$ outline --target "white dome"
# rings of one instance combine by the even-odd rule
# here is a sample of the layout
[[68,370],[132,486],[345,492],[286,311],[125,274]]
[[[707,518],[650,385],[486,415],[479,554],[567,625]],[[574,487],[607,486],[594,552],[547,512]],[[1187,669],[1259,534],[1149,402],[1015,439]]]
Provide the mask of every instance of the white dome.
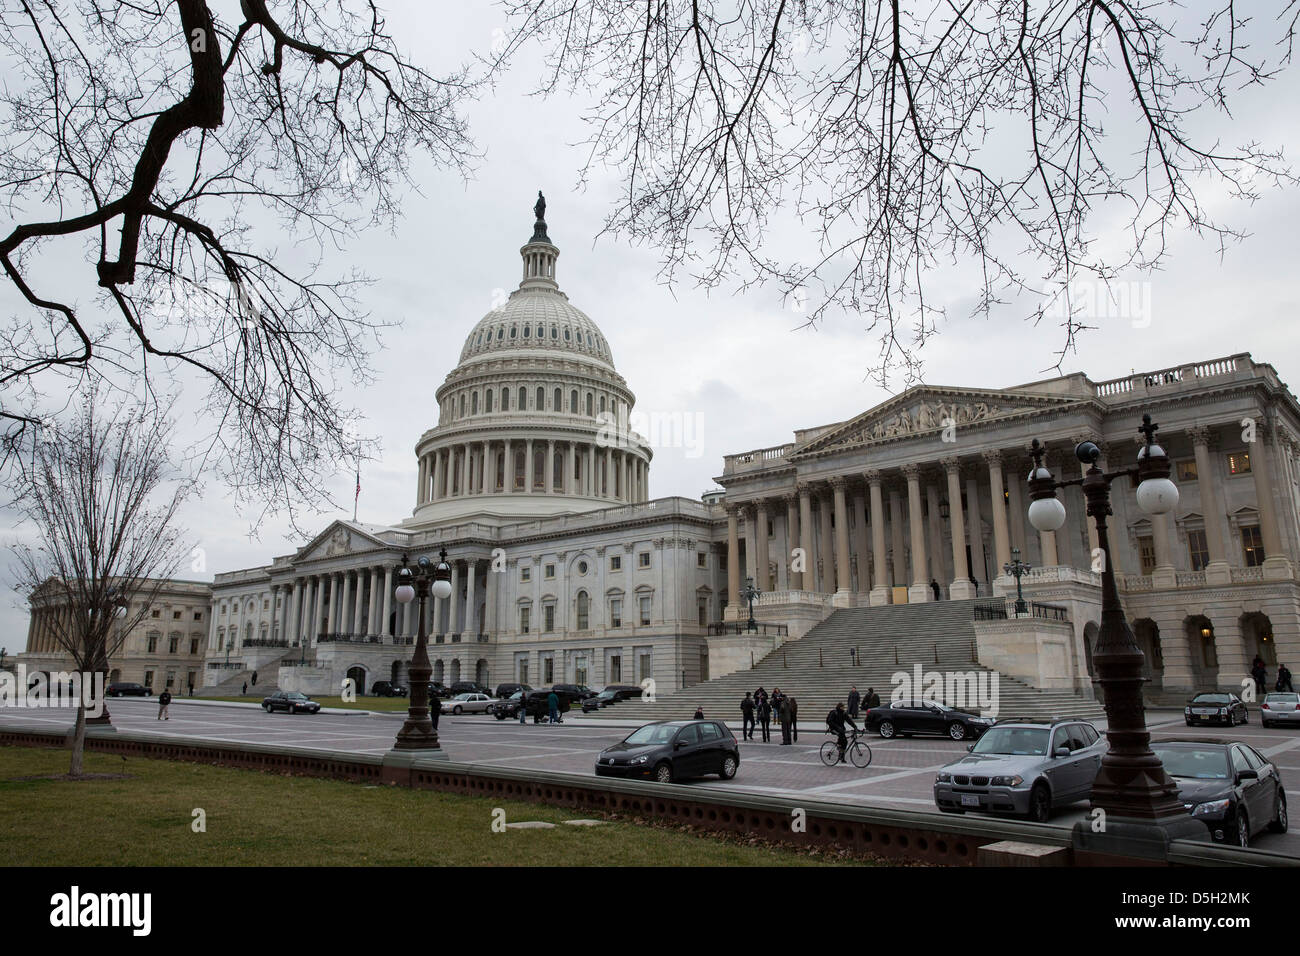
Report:
[[582,357],[598,361],[612,368],[614,364],[607,340],[593,321],[584,313],[569,303],[567,296],[557,289],[534,286],[517,289],[503,305],[484,316],[471,331],[460,354],[461,365],[480,354],[500,358],[502,352],[524,350],[544,353],[563,352],[566,357]]

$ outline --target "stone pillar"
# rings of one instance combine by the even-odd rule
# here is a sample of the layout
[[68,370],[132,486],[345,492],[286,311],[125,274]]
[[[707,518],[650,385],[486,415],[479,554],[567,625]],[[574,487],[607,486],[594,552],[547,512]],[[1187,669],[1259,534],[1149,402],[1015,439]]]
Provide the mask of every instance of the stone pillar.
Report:
[[906,548],[903,530],[904,526],[901,491],[896,486],[889,489],[889,509],[891,560],[892,587],[907,586]]
[[977,579],[991,592],[989,576],[987,573],[983,541],[983,532],[980,497],[977,477],[967,477],[966,482],[966,496],[968,515],[967,525],[970,550],[971,574]]
[[756,569],[756,541],[757,533],[756,528],[755,511],[752,504],[746,504],[743,511],[745,524],[745,577],[751,579],[755,587],[763,587]]
[[356,583],[354,626],[354,633],[363,634],[369,634],[365,613],[366,608],[365,599],[365,569],[358,569]]
[[288,597],[290,603],[288,616],[285,629],[282,633],[283,639],[292,644],[298,643],[298,625],[301,611],[302,595],[301,579],[296,578],[287,585],[289,590]]
[[1201,511],[1204,519],[1208,556],[1208,561],[1205,571],[1207,585],[1223,585],[1231,582],[1231,573],[1227,558],[1227,535],[1225,527],[1225,510],[1221,499],[1217,476],[1214,471],[1210,450],[1212,435],[1210,428],[1203,426],[1197,426],[1188,430],[1194,446]]
[[923,603],[933,598],[926,579],[928,564],[926,553],[926,530],[922,511],[920,483],[920,467],[914,463],[909,463],[902,468],[907,484],[912,574],[908,595],[909,603]]
[[765,592],[771,589],[769,577],[770,560],[768,530],[769,515],[766,499],[758,499],[755,503],[755,536],[753,540],[754,548],[755,585]]
[[1022,496],[1022,491],[1025,485],[1025,478],[1017,472],[1013,472],[1007,484],[1010,538],[1012,547],[1020,551],[1022,560],[1028,561],[1025,521],[1027,513]]
[[381,584],[380,568],[376,566],[371,568],[370,580],[370,598],[368,608],[367,633],[371,635],[378,635],[383,633],[380,624],[380,606]]
[[309,629],[307,637],[310,646],[315,646],[319,634],[323,624],[324,615],[325,583],[325,576],[318,574],[315,578],[315,605],[313,617],[309,624]]
[[567,443],[565,456],[564,477],[562,488],[563,493],[570,495],[580,493],[576,487],[574,475],[575,469],[575,444],[571,441]]
[[872,551],[873,585],[868,601],[873,607],[890,603],[890,593],[887,583],[886,572],[884,512],[880,471],[872,470],[865,475],[868,484],[869,492]]
[[988,467],[991,495],[995,569],[994,577],[1005,577],[1003,567],[1011,562],[1011,550],[1010,535],[1004,498],[1003,463],[1000,452],[988,451],[983,454]]
[[[728,591],[727,597],[728,605],[732,607],[740,607],[739,591],[741,587],[740,580],[740,565],[738,531],[738,506],[728,504],[726,508],[728,535],[727,551],[728,561],[727,569]],[[628,608],[626,613],[632,613],[632,609]]]
[[525,439],[525,453],[524,494],[532,494],[534,482],[534,464],[533,439]]
[[451,560],[451,580],[452,590],[450,598],[448,633],[453,634],[458,633],[460,629],[460,623],[459,608],[460,604],[459,569],[460,562],[456,560]]
[[1291,562],[1283,550],[1278,523],[1277,509],[1273,494],[1272,455],[1266,446],[1275,433],[1276,425],[1270,424],[1259,424],[1256,430],[1256,439],[1249,447],[1251,470],[1255,486],[1262,541],[1265,555],[1262,574],[1266,580],[1277,580],[1290,579],[1293,575]]
[[342,597],[338,606],[338,622],[337,629],[341,633],[351,632],[352,624],[351,616],[352,604],[352,577],[351,572],[343,572],[341,576],[342,580]]
[[1156,564],[1152,574],[1152,583],[1154,588],[1176,588],[1176,572],[1172,547],[1172,534],[1174,525],[1172,512],[1166,514],[1150,516],[1153,533],[1153,542]]
[[476,559],[470,558],[466,563],[467,588],[465,616],[465,633],[472,639],[478,632],[478,625],[476,592]]
[[428,455],[423,455],[419,457],[418,470],[417,505],[421,505],[427,502]]
[[391,567],[384,567],[382,608],[381,612],[382,616],[379,629],[379,633],[387,635],[388,631],[394,590],[392,580],[393,571]]
[[802,482],[798,484],[799,506],[799,546],[803,553],[804,570],[801,574],[801,589],[812,592],[817,592],[816,563],[813,541],[814,533],[811,505],[811,490],[807,484]]
[[479,494],[489,494],[495,492],[495,458],[491,453],[491,442],[486,440],[481,443],[480,457],[481,461],[481,475],[479,485]]
[[855,491],[852,502],[855,531],[853,545],[857,570],[857,583],[855,593],[868,594],[870,590],[869,571],[870,564],[867,513],[867,507],[863,489],[859,486]]
[[1054,567],[1059,565],[1055,532],[1039,532],[1040,552],[1041,556],[1040,567]]
[[834,547],[836,567],[836,590],[833,599],[833,607],[852,607],[852,570],[850,562],[849,531],[846,491],[847,481],[843,476],[836,476],[831,479],[834,513]]
[[601,495],[604,497],[613,497],[614,491],[611,469],[611,449],[605,448],[602,453],[601,460]]
[[596,448],[594,444],[587,445],[587,452],[588,460],[586,472],[586,481],[589,497],[598,497],[598,488],[596,482]]
[[937,583],[949,580],[945,563],[943,544],[943,532],[939,488],[931,481],[926,482],[926,499],[928,515],[930,570],[931,580]]
[[835,590],[834,554],[832,520],[832,499],[830,495],[823,493],[818,498],[819,512],[819,553],[821,565],[821,579],[820,590],[824,593],[833,594]]
[[954,600],[968,599],[974,597],[974,589],[971,583],[967,561],[964,521],[960,480],[959,462],[958,458],[947,458],[940,461],[946,473],[950,514],[950,526],[953,573],[953,578],[950,588],[950,598]]
[[786,507],[786,525],[785,554],[782,559],[781,566],[787,569],[786,578],[786,587],[792,590],[801,590],[803,586],[803,573],[792,570],[793,560],[791,552],[798,544],[800,530],[799,523],[799,499],[797,494],[789,493],[783,496]]
[[554,481],[554,439],[546,439],[546,458],[543,476],[543,483],[544,493],[551,494],[555,492]]

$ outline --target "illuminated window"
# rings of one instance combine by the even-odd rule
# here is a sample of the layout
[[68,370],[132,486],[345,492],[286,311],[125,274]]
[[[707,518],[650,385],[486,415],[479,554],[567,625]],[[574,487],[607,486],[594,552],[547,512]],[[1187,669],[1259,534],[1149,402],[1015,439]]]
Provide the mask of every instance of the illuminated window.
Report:
[[1137,539],[1141,570],[1142,575],[1150,575],[1154,571],[1156,559],[1154,545],[1154,539],[1150,536],[1142,536]]
[[1197,466],[1195,460],[1180,461],[1176,463],[1176,480],[1181,483],[1186,482],[1196,481],[1198,477]]
[[1208,563],[1208,549],[1204,530],[1189,530],[1187,536],[1191,571],[1202,571]]
[[1244,558],[1246,567],[1254,567],[1262,565],[1266,555],[1263,547],[1260,526],[1248,526],[1242,528],[1241,533]]
[[1229,474],[1234,475],[1247,474],[1251,472],[1250,458],[1248,452],[1239,452],[1226,455],[1227,467]]

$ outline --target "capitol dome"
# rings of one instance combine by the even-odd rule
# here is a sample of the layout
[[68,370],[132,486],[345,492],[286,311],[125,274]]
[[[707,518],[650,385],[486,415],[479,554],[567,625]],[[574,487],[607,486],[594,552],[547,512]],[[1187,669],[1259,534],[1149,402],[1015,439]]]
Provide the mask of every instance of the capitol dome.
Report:
[[626,427],[635,397],[615,368],[608,340],[593,320],[571,304],[555,278],[559,250],[547,235],[544,198],[538,193],[533,236],[521,249],[523,272],[519,287],[475,325],[466,338],[458,363],[437,391],[439,422],[417,442],[419,480],[413,524],[424,525],[471,515],[509,519],[585,511],[648,500],[649,446]]

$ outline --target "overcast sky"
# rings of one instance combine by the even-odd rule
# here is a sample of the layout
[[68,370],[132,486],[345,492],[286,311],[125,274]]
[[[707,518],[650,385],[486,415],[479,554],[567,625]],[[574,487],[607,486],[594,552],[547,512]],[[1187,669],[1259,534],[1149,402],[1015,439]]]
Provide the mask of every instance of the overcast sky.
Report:
[[[848,419],[889,397],[867,377],[879,345],[854,320],[837,320],[815,331],[798,330],[802,316],[783,306],[775,290],[738,295],[658,285],[655,251],[595,238],[618,186],[613,174],[592,176],[584,192],[574,191],[583,151],[579,101],[527,97],[537,74],[537,58],[525,55],[487,97],[469,109],[472,132],[485,155],[472,182],[424,167],[420,195],[411,195],[394,233],[370,232],[334,261],[336,266],[355,265],[377,281],[362,297],[373,316],[402,323],[373,358],[377,381],[343,397],[366,414],[368,431],[382,441],[382,455],[363,469],[359,519],[393,524],[411,513],[416,483],[415,440],[436,422],[435,390],[454,366],[469,330],[520,277],[519,247],[530,237],[536,190],[547,193],[549,236],[561,250],[557,279],[572,301],[602,328],[642,412],[683,415],[699,426],[695,448],[656,447],[650,478],[652,496],[696,496],[713,485],[725,454],[785,443],[795,429]],[[1251,236],[1220,260],[1213,244],[1187,235],[1174,242],[1163,271],[1149,280],[1150,322],[1102,321],[1102,330],[1085,334],[1063,366],[1098,380],[1246,351],[1274,365],[1285,382],[1297,381],[1295,253],[1300,194],[1288,190],[1224,212]],[[1026,326],[1014,314],[988,321],[961,317],[973,291],[940,276],[935,288],[951,303],[953,317],[925,349],[925,381],[934,384],[996,388],[1044,378],[1059,345],[1057,328]],[[187,506],[180,520],[207,557],[207,574],[264,564],[300,545],[283,520],[271,520],[250,537],[250,515],[237,513],[224,490],[209,481],[203,498]],[[453,17],[431,4],[388,0],[390,24],[413,59],[436,70],[475,50],[486,53],[505,24],[491,3],[465,0]],[[1300,142],[1300,85],[1294,72],[1237,105],[1238,141],[1255,140],[1295,150]],[[25,646],[26,614],[22,597],[8,590],[0,607],[0,645],[13,652]],[[351,512],[351,467],[330,482],[345,510],[319,516],[317,528]],[[10,539],[22,533],[10,517],[1,530]],[[197,434],[193,420],[178,424],[183,434]]]

